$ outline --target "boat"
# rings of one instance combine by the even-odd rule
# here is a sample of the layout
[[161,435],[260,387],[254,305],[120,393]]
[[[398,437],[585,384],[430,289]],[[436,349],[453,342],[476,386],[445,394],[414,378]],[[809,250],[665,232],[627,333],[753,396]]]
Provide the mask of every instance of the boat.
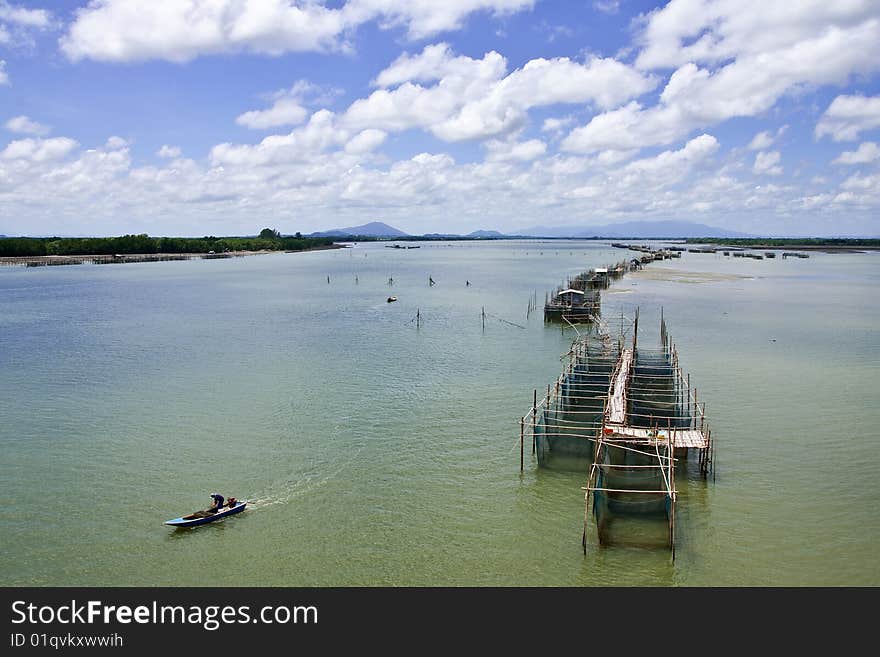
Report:
[[164,524],[176,527],[191,527],[205,524],[239,513],[245,509],[248,501],[237,501],[234,507],[226,507],[214,513],[203,511],[198,511],[192,514],[166,521]]
[[397,297],[395,296],[390,296],[387,298],[387,302],[389,303],[397,301]]

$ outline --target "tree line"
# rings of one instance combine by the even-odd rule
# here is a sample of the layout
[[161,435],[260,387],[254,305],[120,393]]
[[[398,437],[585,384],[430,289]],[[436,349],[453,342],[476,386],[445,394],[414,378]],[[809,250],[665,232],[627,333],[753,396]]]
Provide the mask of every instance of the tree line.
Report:
[[208,236],[200,238],[172,237],[151,237],[146,234],[126,235],[115,237],[64,238],[54,237],[43,238],[21,237],[8,237],[0,239],[0,256],[17,257],[59,255],[99,255],[167,253],[196,253],[273,250],[300,251],[331,245],[335,240],[331,237],[304,237],[297,233],[293,236],[283,236],[275,229],[264,229],[257,237],[220,237]]
[[880,239],[866,238],[689,238],[684,241],[690,244],[712,244],[747,247],[764,246],[782,247],[809,246],[817,247],[824,246],[849,247],[880,247]]

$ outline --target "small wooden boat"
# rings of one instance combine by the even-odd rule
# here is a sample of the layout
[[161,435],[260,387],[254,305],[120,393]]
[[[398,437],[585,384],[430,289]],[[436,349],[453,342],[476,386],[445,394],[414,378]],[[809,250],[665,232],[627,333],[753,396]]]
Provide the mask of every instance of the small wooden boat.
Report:
[[391,296],[387,298],[387,302],[389,303],[397,301],[397,297],[395,296]]
[[239,513],[245,509],[247,501],[237,501],[234,507],[225,507],[213,513],[206,511],[198,511],[192,514],[166,521],[164,524],[176,527],[191,527],[205,524]]

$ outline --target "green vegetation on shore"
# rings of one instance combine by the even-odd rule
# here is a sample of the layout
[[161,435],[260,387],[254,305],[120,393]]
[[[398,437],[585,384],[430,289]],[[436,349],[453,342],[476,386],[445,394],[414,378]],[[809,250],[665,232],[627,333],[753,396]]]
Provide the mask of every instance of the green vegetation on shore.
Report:
[[880,247],[880,239],[852,238],[688,238],[684,241],[689,244],[714,244],[734,246],[751,247],[767,246],[774,247],[840,247],[844,248],[851,247]]
[[200,238],[168,237],[150,237],[144,234],[115,237],[66,238],[52,237],[48,238],[12,237],[0,239],[0,257],[25,257],[63,255],[95,255],[173,253],[203,253],[214,252],[280,250],[289,251],[300,251],[329,246],[339,238],[327,237],[303,237],[298,233],[294,236],[283,236],[275,229],[264,229],[258,237],[215,237],[211,236]]

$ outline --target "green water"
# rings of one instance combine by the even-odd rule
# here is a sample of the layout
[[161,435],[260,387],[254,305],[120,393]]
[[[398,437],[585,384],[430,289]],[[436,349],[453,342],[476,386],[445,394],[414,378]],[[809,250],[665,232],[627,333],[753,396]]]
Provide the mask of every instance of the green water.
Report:
[[[691,253],[624,278],[602,295],[605,316],[640,310],[640,345],[656,343],[661,305],[682,360],[707,407],[717,445],[717,481],[702,482],[694,467],[680,469],[676,561],[667,550],[626,544],[602,549],[590,533],[586,557],[581,550],[584,473],[537,469],[530,453],[520,475],[518,419],[531,405],[532,391],[556,379],[574,332],[544,325],[539,312],[526,319],[528,303],[572,274],[634,255],[598,242],[423,243],[420,249],[398,250],[367,243],[353,249],[203,261],[0,270],[0,458],[2,585],[551,585],[878,585],[880,525],[880,408],[877,385],[880,368],[880,257],[876,254],[814,255],[809,259],[752,260]],[[244,515],[193,530],[171,530],[162,521],[207,505],[212,491],[254,501]],[[716,274],[682,276],[679,270]]]

